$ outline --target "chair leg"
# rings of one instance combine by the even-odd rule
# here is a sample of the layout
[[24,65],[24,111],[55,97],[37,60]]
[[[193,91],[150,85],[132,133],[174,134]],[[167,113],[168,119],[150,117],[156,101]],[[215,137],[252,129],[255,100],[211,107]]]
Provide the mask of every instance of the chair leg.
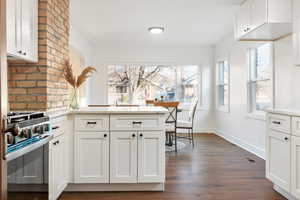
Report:
[[174,136],[175,134],[175,151],[177,154],[177,132],[176,130]]
[[189,142],[191,145],[192,141],[191,137],[191,133],[190,129],[186,129],[188,130],[188,136]]
[[194,148],[194,136],[193,127],[191,130],[192,140],[192,144]]

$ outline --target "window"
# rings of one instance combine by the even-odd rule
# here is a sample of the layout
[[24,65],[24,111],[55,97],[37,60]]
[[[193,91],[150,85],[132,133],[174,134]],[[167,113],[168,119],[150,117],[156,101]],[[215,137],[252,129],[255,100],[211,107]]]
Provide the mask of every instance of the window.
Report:
[[217,109],[219,110],[228,112],[229,110],[229,64],[227,60],[222,60],[217,63]]
[[190,66],[158,66],[118,65],[108,66],[108,104],[131,104],[129,103],[137,104],[145,104],[145,99],[162,99],[168,101],[172,101],[179,100],[180,102],[188,104],[195,96],[198,96],[199,82],[199,67],[194,65]]
[[249,78],[248,85],[248,106],[249,112],[259,112],[264,110],[273,106],[273,65],[272,58],[273,60],[272,53],[273,47],[271,43],[267,43],[256,48],[249,49],[249,75],[248,80]]

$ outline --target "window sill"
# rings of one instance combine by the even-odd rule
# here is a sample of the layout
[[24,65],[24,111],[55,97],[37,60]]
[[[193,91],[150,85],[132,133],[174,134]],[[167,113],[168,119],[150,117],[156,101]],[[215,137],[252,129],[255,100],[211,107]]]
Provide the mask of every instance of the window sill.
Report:
[[256,112],[248,113],[246,116],[246,118],[251,119],[262,121],[266,121],[266,113],[262,111],[260,112]]

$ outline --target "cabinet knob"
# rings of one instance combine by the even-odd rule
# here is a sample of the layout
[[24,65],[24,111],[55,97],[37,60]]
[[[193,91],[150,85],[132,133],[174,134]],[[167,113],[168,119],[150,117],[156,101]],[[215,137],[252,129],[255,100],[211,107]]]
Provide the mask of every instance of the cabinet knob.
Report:
[[104,137],[107,137],[107,134],[104,134]]
[[290,139],[287,137],[284,138],[286,142],[287,141]]
[[22,50],[18,50],[20,51],[17,51],[17,53],[22,54]]
[[132,134],[133,139],[136,135],[134,134]]
[[26,56],[28,54],[25,52],[22,54]]
[[140,137],[143,137],[143,134],[140,134]]

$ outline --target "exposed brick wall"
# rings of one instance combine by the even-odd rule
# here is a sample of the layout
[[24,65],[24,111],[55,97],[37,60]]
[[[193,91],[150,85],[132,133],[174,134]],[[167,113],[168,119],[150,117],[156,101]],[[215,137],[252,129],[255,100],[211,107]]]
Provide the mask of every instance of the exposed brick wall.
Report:
[[68,86],[61,76],[63,64],[69,57],[69,0],[39,0],[39,4],[38,49],[38,56],[39,60],[38,63],[29,63],[17,61],[9,61],[9,96],[10,110],[39,110],[46,111],[54,109],[62,109],[68,107]]

